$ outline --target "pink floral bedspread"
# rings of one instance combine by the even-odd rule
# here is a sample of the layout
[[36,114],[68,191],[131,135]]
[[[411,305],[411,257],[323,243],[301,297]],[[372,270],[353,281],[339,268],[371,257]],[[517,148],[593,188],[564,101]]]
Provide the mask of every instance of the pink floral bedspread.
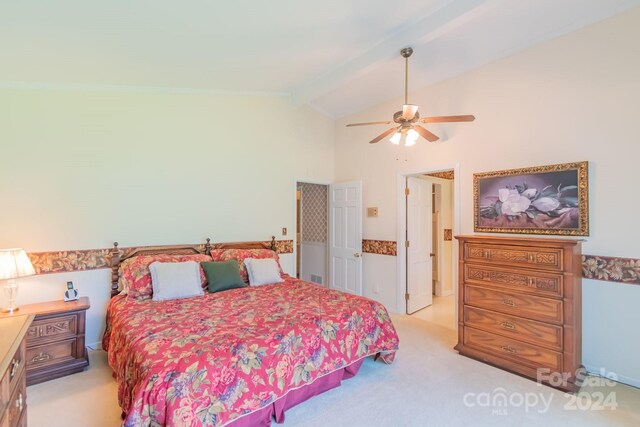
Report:
[[319,377],[344,367],[366,356],[380,354],[385,362],[392,363],[399,342],[398,336],[385,308],[375,301],[331,290],[286,276],[284,283],[230,290],[194,298],[159,302],[117,296],[111,300],[107,315],[107,327],[102,344],[108,352],[108,359],[118,383],[119,404],[126,415],[124,426],[221,426],[237,418],[266,406],[293,389],[303,386]]

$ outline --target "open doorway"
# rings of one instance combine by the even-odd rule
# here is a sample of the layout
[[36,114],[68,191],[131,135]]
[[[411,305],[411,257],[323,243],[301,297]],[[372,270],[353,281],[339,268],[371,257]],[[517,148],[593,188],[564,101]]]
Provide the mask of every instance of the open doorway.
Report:
[[399,263],[405,263],[399,267],[404,276],[406,313],[420,319],[436,323],[451,329],[456,330],[455,271],[455,246],[453,241],[454,217],[455,174],[453,170],[434,172],[424,172],[401,176],[404,181],[404,207],[401,211],[404,233],[404,241],[397,244],[404,243],[403,253],[399,253]]
[[296,186],[296,275],[299,279],[327,286],[328,280],[328,185],[297,181]]

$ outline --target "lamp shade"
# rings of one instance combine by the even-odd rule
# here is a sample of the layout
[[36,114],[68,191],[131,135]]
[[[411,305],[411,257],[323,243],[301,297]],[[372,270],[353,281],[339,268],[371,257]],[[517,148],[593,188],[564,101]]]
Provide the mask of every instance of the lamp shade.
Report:
[[26,253],[23,249],[7,249],[3,250],[0,250],[0,280],[12,279],[35,274],[35,271]]

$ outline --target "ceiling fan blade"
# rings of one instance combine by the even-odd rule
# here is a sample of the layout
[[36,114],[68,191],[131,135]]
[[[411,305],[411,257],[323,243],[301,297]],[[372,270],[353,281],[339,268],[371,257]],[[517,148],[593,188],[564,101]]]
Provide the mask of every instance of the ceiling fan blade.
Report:
[[369,142],[370,144],[374,144],[380,141],[389,135],[401,129],[401,127],[393,127],[378,136]]
[[381,121],[377,122],[373,122],[359,123],[348,124],[345,126],[349,127],[358,126],[368,125],[387,124],[392,124],[395,122],[391,121]]
[[439,140],[439,137],[434,134],[426,129],[420,126],[414,124],[413,129],[415,130],[424,138],[431,142],[435,142],[435,141]]
[[426,117],[420,120],[420,122],[425,123],[432,123],[455,122],[470,122],[475,120],[475,116],[471,115],[460,115],[456,116],[442,116]]
[[416,105],[408,104],[404,104],[403,106],[402,113],[402,117],[406,120],[411,120],[415,115],[418,110],[419,107]]

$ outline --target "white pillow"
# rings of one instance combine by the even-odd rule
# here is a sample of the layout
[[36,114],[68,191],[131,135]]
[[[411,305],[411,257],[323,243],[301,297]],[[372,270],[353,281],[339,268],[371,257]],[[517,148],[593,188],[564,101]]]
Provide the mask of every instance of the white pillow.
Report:
[[263,259],[247,258],[243,261],[247,270],[250,286],[258,286],[268,284],[284,282],[281,276],[276,260],[271,258]]
[[199,264],[193,261],[175,262],[171,263],[154,262],[149,265],[152,280],[153,294],[152,300],[157,301],[161,301],[182,298],[188,298],[196,296],[200,296],[204,294],[201,283],[200,270]]

